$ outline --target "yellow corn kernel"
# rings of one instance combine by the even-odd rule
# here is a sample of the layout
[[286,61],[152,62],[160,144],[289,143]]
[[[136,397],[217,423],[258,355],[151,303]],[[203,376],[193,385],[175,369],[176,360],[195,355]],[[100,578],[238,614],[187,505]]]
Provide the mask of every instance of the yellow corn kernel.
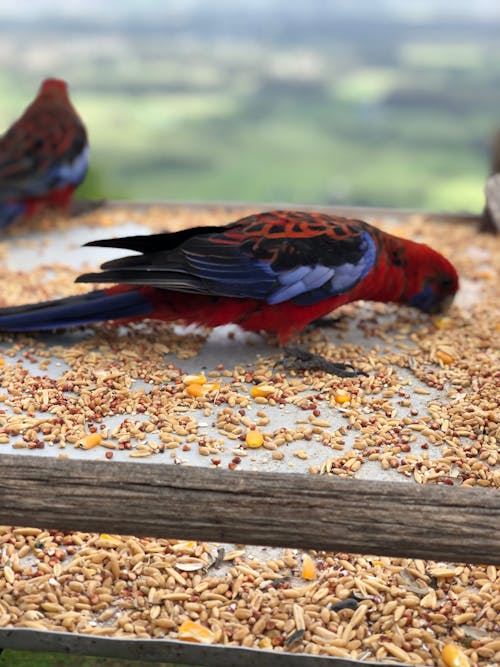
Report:
[[469,667],[470,663],[468,658],[459,646],[452,644],[448,644],[443,647],[441,654],[443,660],[447,667]]
[[188,620],[189,621],[184,621],[178,629],[179,639],[190,642],[202,643],[206,643],[210,644],[213,643],[215,635],[210,629],[196,622]]
[[256,430],[248,430],[245,437],[245,441],[248,448],[258,448],[262,446],[264,441],[264,438],[261,432]]
[[176,551],[184,549],[192,549],[196,547],[197,543],[196,541],[179,541],[171,548],[175,551]]
[[344,390],[338,389],[335,393],[334,397],[336,402],[340,404],[343,404],[350,401],[351,397],[349,393]]
[[100,444],[102,440],[102,435],[99,433],[89,433],[76,442],[75,446],[85,449],[90,449]]
[[492,280],[495,278],[495,274],[492,270],[484,269],[476,272],[474,277],[478,279],[487,280]]
[[443,364],[447,365],[451,364],[454,360],[452,356],[448,354],[448,353],[441,350],[437,350],[436,355],[436,356]]
[[256,385],[252,386],[250,393],[252,397],[266,397],[275,392],[275,388],[270,385],[260,384],[262,385]]
[[309,580],[314,580],[316,577],[315,565],[312,559],[308,554],[304,554],[302,564],[302,578]]
[[432,319],[435,327],[439,329],[443,329],[448,328],[454,323],[450,317],[437,317]]
[[3,366],[5,363],[4,359],[2,359],[4,358],[0,356],[0,366]]
[[99,546],[105,546],[116,547],[122,545],[122,540],[118,536],[106,534],[102,533],[104,534],[100,534],[99,538],[96,543]]
[[202,385],[206,383],[207,379],[205,375],[201,374],[190,374],[183,377],[183,383],[188,386],[194,384]]
[[186,391],[189,395],[197,398],[203,396],[205,393],[205,388],[200,384],[196,383],[192,383],[187,386]]
[[215,382],[211,382],[213,383],[205,383],[207,384],[203,385],[203,388],[205,392],[206,393],[220,389],[220,384]]

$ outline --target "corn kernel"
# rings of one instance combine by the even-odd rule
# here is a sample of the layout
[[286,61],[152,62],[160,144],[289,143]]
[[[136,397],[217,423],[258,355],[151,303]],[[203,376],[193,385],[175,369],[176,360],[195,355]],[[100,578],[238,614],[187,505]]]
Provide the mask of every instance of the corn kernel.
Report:
[[256,385],[252,386],[250,393],[252,397],[266,397],[275,392],[275,388],[270,385],[260,384],[262,385]]
[[3,357],[0,356],[0,366],[1,366],[5,365],[5,361],[4,361]]
[[439,329],[443,329],[448,328],[454,323],[450,317],[437,317],[432,319],[435,327]]
[[441,350],[436,351],[436,356],[443,364],[448,365],[452,363],[454,361],[452,356],[448,354],[448,353]]
[[122,540],[118,536],[106,534],[102,533],[96,543],[99,546],[103,546],[116,547],[122,545]]
[[209,383],[201,384],[197,383],[193,383],[186,386],[186,391],[189,395],[197,398],[203,396],[211,391],[217,390],[221,387],[219,383]]
[[194,384],[202,385],[206,383],[207,379],[205,375],[201,374],[190,374],[185,376],[184,376],[183,380],[184,384],[188,386]]
[[248,430],[246,434],[245,439],[247,447],[252,448],[258,448],[262,446],[264,441],[264,438],[261,432],[256,430]]
[[460,647],[456,645],[452,644],[447,644],[442,648],[441,656],[443,660],[447,667],[469,667],[470,663],[467,657]]
[[178,629],[179,639],[190,642],[202,643],[206,643],[210,644],[213,643],[215,635],[210,629],[196,622],[188,620],[189,621],[184,621]]
[[189,395],[197,398],[203,396],[205,393],[205,389],[201,384],[197,383],[192,383],[187,386],[186,391]]
[[495,278],[495,274],[493,271],[486,269],[475,272],[475,276],[477,279],[488,280],[492,280]]
[[85,449],[90,449],[100,444],[102,440],[102,435],[99,433],[90,433],[83,437],[75,443],[75,446]]
[[191,549],[196,547],[198,542],[194,541],[179,541],[174,546],[174,551],[180,549]]
[[304,554],[303,558],[302,567],[302,578],[309,580],[314,580],[316,577],[315,565],[312,559],[308,554]]
[[344,390],[337,390],[335,393],[334,397],[336,402],[340,404],[343,404],[350,401],[351,397],[349,393]]

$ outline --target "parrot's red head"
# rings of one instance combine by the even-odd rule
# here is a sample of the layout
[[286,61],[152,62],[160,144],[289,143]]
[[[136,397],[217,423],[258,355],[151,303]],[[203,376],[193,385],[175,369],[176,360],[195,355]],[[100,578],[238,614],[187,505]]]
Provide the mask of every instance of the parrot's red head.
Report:
[[60,79],[52,78],[48,78],[43,81],[40,88],[39,93],[41,95],[62,95],[67,97],[67,85],[65,81]]
[[425,244],[415,242],[394,237],[389,237],[389,255],[393,266],[399,268],[401,282],[404,286],[399,295],[398,302],[418,309],[428,313],[433,314],[445,311],[451,304],[459,286],[458,275],[453,265],[442,255]]

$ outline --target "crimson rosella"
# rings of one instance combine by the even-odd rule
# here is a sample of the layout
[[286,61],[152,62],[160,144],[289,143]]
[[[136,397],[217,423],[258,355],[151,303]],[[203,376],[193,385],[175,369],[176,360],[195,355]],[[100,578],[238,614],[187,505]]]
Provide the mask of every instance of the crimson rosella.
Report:
[[[119,284],[110,288],[48,302],[0,309],[0,331],[28,331],[50,329],[110,320],[121,323],[145,318],[201,324],[210,328],[234,322],[247,331],[276,333],[280,343],[285,344],[309,324],[344,304],[360,299],[403,304],[431,313],[438,312],[451,302],[458,287],[457,273],[449,261],[428,246],[388,234],[362,221],[318,213],[287,211],[273,211],[248,216],[226,226],[197,227],[177,232],[94,241],[87,245],[128,249],[142,253],[110,261],[102,265],[103,273],[88,273],[77,278],[77,282]],[[341,366],[329,370],[343,375]]]
[[32,215],[47,206],[69,207],[74,190],[85,177],[88,165],[88,145],[85,127],[69,100],[66,82],[56,79],[46,79],[42,84],[36,98],[23,114],[0,139],[0,229],[18,218]]

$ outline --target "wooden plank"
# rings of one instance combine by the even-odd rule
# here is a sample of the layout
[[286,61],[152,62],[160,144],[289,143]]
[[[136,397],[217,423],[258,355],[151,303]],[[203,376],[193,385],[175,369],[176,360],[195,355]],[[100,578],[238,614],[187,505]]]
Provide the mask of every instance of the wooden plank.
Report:
[[226,471],[158,464],[53,459],[28,456],[2,455],[0,459],[0,524],[167,537],[363,553],[500,564],[500,495],[492,489],[471,489],[322,477],[292,474]]

